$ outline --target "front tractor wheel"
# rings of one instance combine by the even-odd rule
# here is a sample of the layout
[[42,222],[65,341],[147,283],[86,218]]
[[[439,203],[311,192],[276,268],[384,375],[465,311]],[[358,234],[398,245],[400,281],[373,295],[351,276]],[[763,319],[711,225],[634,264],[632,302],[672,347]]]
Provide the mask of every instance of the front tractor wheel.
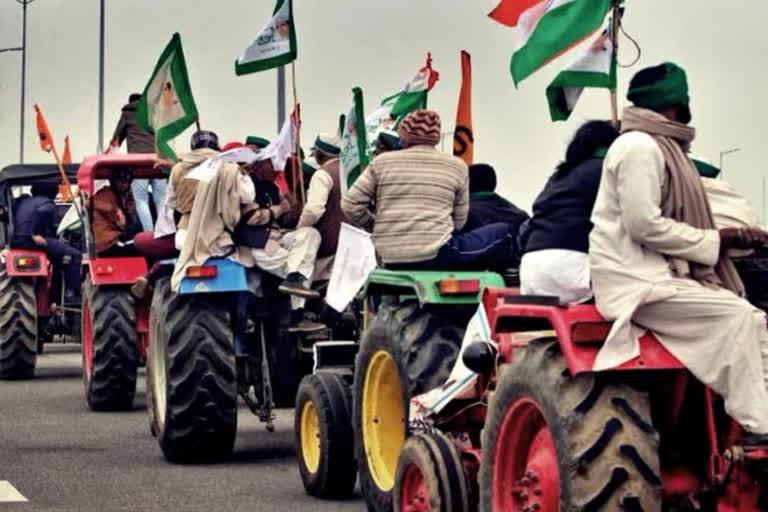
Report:
[[34,283],[33,279],[8,276],[3,265],[0,269],[0,379],[28,379],[33,377],[36,364],[37,346],[37,308]]
[[482,437],[483,450],[480,476],[481,510],[519,512],[534,510],[542,512],[564,512],[574,510],[589,512],[625,510],[650,512],[661,510],[661,489],[658,436],[651,423],[650,403],[647,395],[619,382],[608,381],[604,375],[587,374],[571,377],[557,343],[550,340],[536,340],[525,347],[517,349],[512,362],[504,368],[491,402]]
[[237,423],[237,384],[231,325],[228,314],[224,309],[192,296],[179,296],[171,292],[167,280],[158,285],[153,298],[153,333],[148,354],[148,376],[150,424],[166,459],[173,462],[191,462],[220,460],[230,456],[235,442]]
[[81,328],[83,371],[86,400],[90,408],[95,411],[131,410],[135,394],[139,360],[137,340],[136,319],[134,301],[127,287],[94,285],[87,277],[82,292]]

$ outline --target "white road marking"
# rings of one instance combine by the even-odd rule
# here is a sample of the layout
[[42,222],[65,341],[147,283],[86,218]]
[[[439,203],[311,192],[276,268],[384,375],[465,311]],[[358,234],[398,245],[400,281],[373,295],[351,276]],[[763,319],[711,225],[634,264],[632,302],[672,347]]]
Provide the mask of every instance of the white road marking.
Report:
[[27,502],[28,500],[9,482],[4,480],[0,480],[0,503],[5,502]]

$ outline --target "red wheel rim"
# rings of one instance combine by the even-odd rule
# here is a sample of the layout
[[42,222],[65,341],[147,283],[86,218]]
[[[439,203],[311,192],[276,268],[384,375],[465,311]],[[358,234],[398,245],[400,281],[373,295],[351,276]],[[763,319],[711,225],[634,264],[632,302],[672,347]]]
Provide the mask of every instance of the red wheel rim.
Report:
[[559,475],[556,451],[549,427],[539,406],[533,399],[526,397],[519,397],[508,408],[501,423],[494,451],[494,463],[492,487],[493,510],[516,511],[558,512],[559,503]]
[[84,367],[84,371],[87,379],[90,379],[92,372],[92,350],[92,331],[89,302],[84,298],[82,310],[82,321],[81,338],[82,346]]
[[411,464],[407,466],[403,474],[401,486],[400,504],[401,504],[400,510],[404,512],[430,512],[429,504],[430,505],[429,497],[422,472],[416,465]]

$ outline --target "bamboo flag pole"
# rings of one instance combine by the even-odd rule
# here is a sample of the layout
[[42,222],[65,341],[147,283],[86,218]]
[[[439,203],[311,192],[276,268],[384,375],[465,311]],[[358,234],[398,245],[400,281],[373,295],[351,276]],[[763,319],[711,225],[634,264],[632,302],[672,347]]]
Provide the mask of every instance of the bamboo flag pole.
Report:
[[292,87],[294,106],[294,110],[297,114],[297,126],[296,149],[296,165],[300,189],[301,203],[303,206],[306,201],[303,174],[302,169],[300,136],[301,124],[300,113],[298,105],[296,78],[296,73],[295,60],[291,62],[292,78]]
[[[613,5],[613,13],[611,23],[611,38],[613,49],[613,61],[612,66],[617,69],[617,65],[619,45],[618,35],[620,26],[620,10],[618,0],[614,0]],[[611,111],[613,124],[617,129],[619,128],[618,109],[617,86],[614,86],[610,91]]]

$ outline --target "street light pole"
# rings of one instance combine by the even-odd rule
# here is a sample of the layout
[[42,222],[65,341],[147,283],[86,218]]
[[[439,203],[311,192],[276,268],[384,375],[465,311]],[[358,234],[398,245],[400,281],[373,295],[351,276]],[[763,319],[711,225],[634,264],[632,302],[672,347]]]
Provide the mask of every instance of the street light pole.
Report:
[[20,154],[19,161],[22,165],[24,161],[25,108],[25,94],[26,72],[26,49],[27,45],[26,41],[27,37],[27,5],[35,0],[16,0],[23,6],[23,24],[22,45],[21,49],[22,55],[21,88],[20,115]]
[[720,151],[720,176],[722,180],[724,176],[723,163],[723,157],[726,155],[734,153],[741,151],[742,148],[731,148],[733,149],[724,150]]
[[100,28],[99,51],[99,84],[98,117],[98,132],[97,153],[101,154],[103,147],[104,112],[104,53],[105,43],[105,4],[104,0],[100,0]]

